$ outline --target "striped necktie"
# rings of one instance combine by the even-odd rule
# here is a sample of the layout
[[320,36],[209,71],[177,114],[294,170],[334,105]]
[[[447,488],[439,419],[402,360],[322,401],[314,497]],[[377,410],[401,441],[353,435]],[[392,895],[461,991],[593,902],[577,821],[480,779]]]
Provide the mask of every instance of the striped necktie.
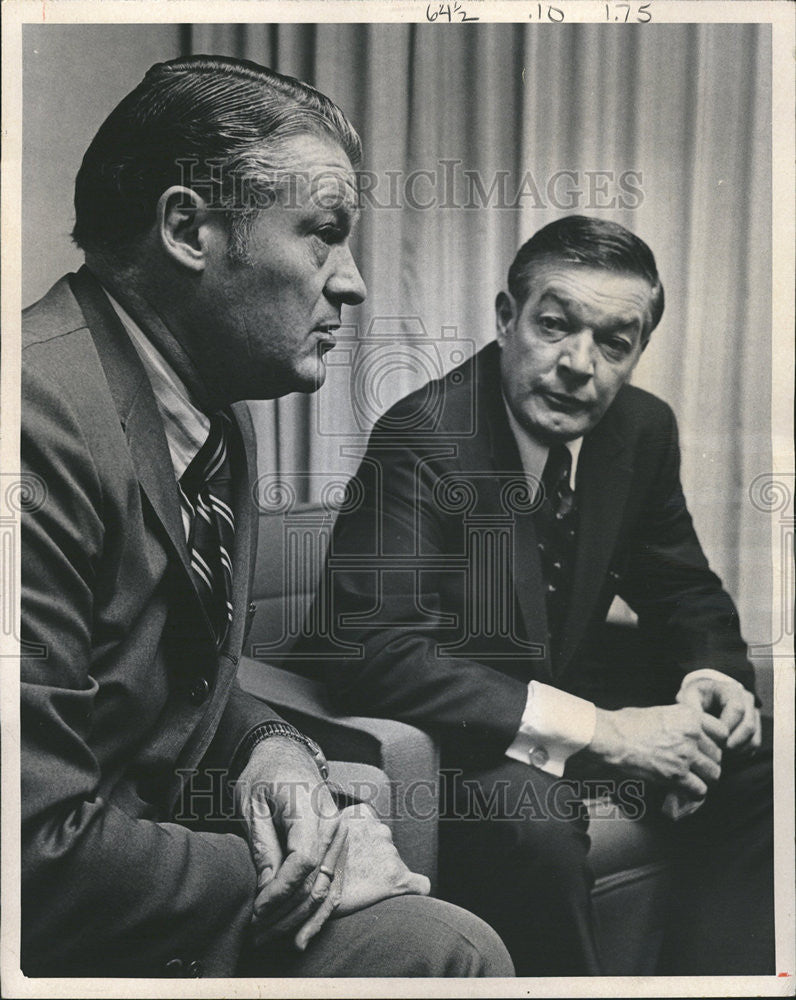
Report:
[[189,518],[191,527],[188,542],[193,578],[220,648],[226,637],[232,617],[232,554],[235,528],[228,444],[228,437],[232,422],[229,413],[222,411],[212,416],[209,436],[180,479],[180,501]]

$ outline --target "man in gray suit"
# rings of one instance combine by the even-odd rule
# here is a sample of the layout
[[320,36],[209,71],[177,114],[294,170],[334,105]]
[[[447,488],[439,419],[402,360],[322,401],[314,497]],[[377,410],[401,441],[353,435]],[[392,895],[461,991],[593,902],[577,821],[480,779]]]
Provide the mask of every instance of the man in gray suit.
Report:
[[[317,745],[239,688],[234,677],[252,613],[249,598],[257,533],[252,498],[254,438],[245,401],[320,387],[343,305],[360,303],[366,292],[348,245],[356,207],[355,177],[360,139],[338,108],[317,91],[254,64],[202,56],[156,65],[105,121],[85,155],[76,183],[74,238],[86,254],[86,268],[66,277],[25,313],[23,328],[22,467],[45,486],[46,500],[23,524],[22,803],[22,968],[29,976],[427,975],[511,975],[511,962],[493,931],[467,912],[424,896],[429,882],[407,870],[375,816],[338,807],[325,780],[326,764]],[[193,808],[188,777],[224,771],[222,816],[177,815],[176,803]]]

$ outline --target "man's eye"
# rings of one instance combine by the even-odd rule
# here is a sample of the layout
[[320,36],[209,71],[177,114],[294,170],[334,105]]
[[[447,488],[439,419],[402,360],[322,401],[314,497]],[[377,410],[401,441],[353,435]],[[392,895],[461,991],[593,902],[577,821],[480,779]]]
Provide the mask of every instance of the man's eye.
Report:
[[561,332],[565,330],[566,325],[564,319],[560,317],[549,315],[544,315],[539,318],[539,323],[542,328],[551,332]]
[[338,242],[341,240],[342,236],[340,229],[335,226],[326,225],[315,230],[313,234],[327,244],[333,244]]
[[626,340],[619,338],[612,338],[604,341],[604,348],[611,357],[624,357],[631,351],[632,345]]

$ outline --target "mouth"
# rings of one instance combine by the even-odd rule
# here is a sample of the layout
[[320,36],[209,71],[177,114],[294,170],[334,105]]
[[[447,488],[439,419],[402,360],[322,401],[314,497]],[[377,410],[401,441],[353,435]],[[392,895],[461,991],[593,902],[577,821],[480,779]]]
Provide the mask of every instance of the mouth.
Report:
[[566,394],[554,392],[547,390],[543,394],[546,401],[551,408],[565,413],[573,414],[585,412],[589,408],[589,404],[585,401],[573,396]]
[[339,327],[339,323],[321,324],[312,331],[318,334],[318,348],[321,353],[324,354],[333,349],[337,343],[337,339],[334,334]]

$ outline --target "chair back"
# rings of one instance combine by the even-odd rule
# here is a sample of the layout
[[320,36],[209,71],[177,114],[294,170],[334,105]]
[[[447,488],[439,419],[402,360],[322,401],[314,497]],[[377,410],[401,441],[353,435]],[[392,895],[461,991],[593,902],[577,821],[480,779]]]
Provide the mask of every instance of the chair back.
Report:
[[291,652],[299,637],[318,635],[324,631],[326,624],[324,616],[328,606],[325,593],[318,588],[336,514],[329,505],[293,505],[287,512],[261,513],[259,517],[259,537],[252,597],[257,609],[243,654],[259,660],[263,660],[293,671],[317,676],[318,672],[303,664]]

